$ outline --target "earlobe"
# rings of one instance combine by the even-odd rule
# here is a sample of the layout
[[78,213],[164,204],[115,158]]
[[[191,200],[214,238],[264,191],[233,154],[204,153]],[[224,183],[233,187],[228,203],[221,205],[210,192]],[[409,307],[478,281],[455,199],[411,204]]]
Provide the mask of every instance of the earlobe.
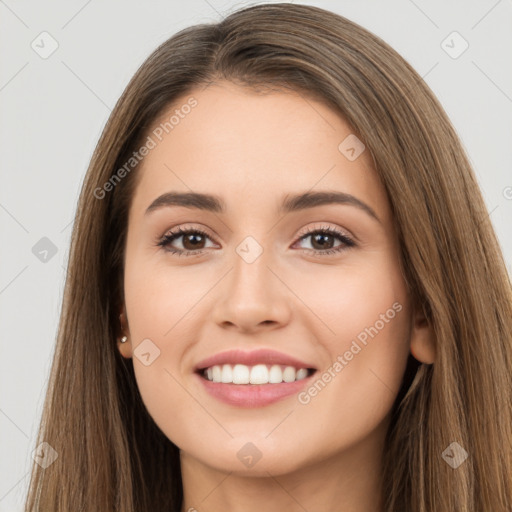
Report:
[[410,351],[415,359],[422,363],[431,364],[435,362],[436,353],[435,340],[435,334],[431,324],[428,321],[424,315],[420,314],[414,318],[414,323],[412,327],[410,342]]
[[117,344],[119,351],[124,358],[132,358],[132,349],[130,339],[130,335],[127,321],[126,316],[125,308],[123,304],[122,310],[119,316],[120,325],[120,329],[121,335],[118,337]]

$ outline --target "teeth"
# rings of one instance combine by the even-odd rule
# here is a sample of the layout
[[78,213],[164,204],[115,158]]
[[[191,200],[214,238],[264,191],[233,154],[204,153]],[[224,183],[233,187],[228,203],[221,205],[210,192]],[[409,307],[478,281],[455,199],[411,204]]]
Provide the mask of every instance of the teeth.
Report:
[[283,381],[286,382],[291,382],[295,381],[296,372],[295,368],[291,367],[286,367],[284,371],[283,372]]
[[224,383],[229,383],[233,382],[233,372],[231,366],[227,364],[226,364],[222,366],[221,377],[221,382]]
[[221,382],[221,378],[222,372],[221,367],[216,365],[212,369],[212,378],[213,382]]
[[258,364],[260,365],[253,366],[250,371],[250,377],[249,382],[252,384],[265,384],[269,382],[269,371],[266,365],[262,364]]
[[[238,364],[233,367],[232,383],[237,384],[248,384],[250,379],[249,368],[248,366]],[[229,366],[228,364],[224,366]]]
[[285,382],[293,382],[296,380],[301,380],[307,377],[309,373],[306,368],[295,369],[294,367],[277,365],[268,366],[264,364],[258,364],[251,367],[240,364],[233,365],[227,364],[223,365],[218,365],[208,368],[203,371],[203,375],[207,380],[219,383],[248,384],[275,384]]
[[296,380],[301,380],[307,377],[308,375],[308,370],[303,368],[301,369],[299,369],[296,374]]
[[278,365],[274,365],[270,368],[269,375],[269,383],[281,383],[283,379],[281,367]]

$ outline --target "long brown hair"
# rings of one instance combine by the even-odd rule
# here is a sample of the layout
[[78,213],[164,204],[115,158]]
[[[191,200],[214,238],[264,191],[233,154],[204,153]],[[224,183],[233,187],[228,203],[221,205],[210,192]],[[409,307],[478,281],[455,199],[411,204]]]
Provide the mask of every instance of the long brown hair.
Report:
[[[157,48],[137,71],[114,108],[96,148],[82,188],[73,229],[70,255],[56,348],[37,444],[47,442],[59,453],[56,461],[45,469],[34,463],[25,511],[179,511],[182,505],[182,486],[178,448],[164,436],[145,409],[135,381],[132,360],[122,359],[116,346],[123,293],[123,265],[129,205],[138,178],[136,166],[99,198],[98,192],[126,162],[146,137],[151,124],[177,99],[197,87],[223,78],[248,87],[266,86],[291,89],[325,102],[343,116],[371,153],[379,177],[387,192],[399,238],[403,271],[414,304],[425,312],[436,336],[436,361],[433,365],[417,364],[408,371],[394,406],[384,452],[383,504],[386,512],[466,511],[509,512],[512,508],[512,297],[510,280],[472,168],[453,127],[435,96],[414,69],[385,42],[350,20],[320,8],[285,3],[256,5],[233,13],[219,23],[197,25],[181,31]],[[454,441],[464,448],[469,457],[456,469],[445,462],[442,454]]]

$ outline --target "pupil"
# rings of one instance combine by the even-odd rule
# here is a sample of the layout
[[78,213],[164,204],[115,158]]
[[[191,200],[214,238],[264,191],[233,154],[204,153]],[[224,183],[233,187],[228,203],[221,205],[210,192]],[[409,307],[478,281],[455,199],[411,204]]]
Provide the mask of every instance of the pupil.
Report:
[[[201,234],[190,234],[184,237],[184,246],[187,250],[187,247],[187,243],[191,243],[192,247],[188,249],[195,250],[197,247],[198,242],[200,244],[202,240],[201,239],[203,238]],[[196,238],[200,239],[198,240],[200,241],[191,241]]]
[[[326,249],[325,239],[327,238],[331,238],[331,235],[322,234],[318,234],[314,236],[313,237],[313,247],[314,245],[319,243],[320,245],[319,249]],[[330,244],[328,244],[330,249]],[[323,241],[324,243],[321,242]]]

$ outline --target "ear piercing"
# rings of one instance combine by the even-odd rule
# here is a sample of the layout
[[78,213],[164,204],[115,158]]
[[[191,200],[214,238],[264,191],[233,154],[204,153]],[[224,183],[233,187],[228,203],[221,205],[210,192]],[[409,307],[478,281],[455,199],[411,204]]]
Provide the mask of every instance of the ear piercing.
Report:
[[[118,340],[122,343],[125,343],[128,339],[126,335],[124,336]],[[122,325],[122,314],[121,315],[120,313],[119,318]]]

